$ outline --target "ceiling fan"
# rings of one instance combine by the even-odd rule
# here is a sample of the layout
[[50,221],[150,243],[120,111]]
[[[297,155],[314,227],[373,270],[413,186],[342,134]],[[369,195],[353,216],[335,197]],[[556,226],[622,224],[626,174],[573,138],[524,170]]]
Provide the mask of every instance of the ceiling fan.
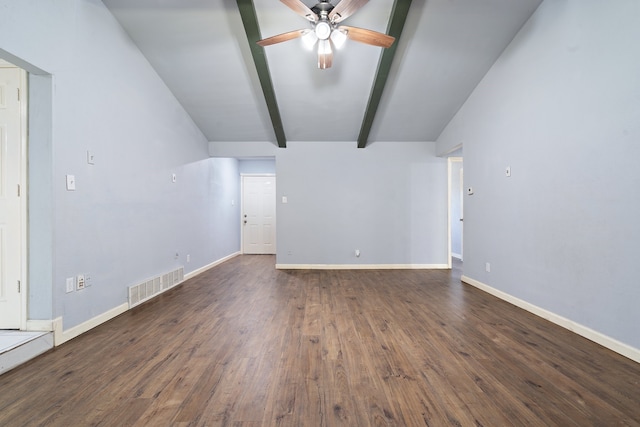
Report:
[[291,31],[260,40],[256,43],[263,47],[283,42],[301,37],[306,45],[313,47],[317,42],[318,68],[325,69],[332,67],[333,54],[332,45],[338,48],[343,45],[347,38],[362,43],[387,48],[393,44],[395,38],[391,36],[371,30],[341,25],[339,23],[350,16],[368,2],[368,0],[340,0],[335,7],[329,0],[322,0],[310,9],[300,0],[280,0],[289,8],[312,23],[312,28]]

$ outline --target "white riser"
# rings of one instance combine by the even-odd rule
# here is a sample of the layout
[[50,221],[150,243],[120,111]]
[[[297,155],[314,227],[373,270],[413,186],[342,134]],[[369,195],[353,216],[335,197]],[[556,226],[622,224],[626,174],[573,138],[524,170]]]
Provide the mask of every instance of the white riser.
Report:
[[4,350],[0,349],[0,374],[4,373],[25,362],[53,348],[53,333],[49,332],[34,334],[27,339],[21,340],[18,344],[9,346],[9,348]]

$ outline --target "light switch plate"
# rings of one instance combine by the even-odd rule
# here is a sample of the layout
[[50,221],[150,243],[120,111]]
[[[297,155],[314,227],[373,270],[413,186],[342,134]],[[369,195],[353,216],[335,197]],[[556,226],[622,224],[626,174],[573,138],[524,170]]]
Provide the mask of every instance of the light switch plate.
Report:
[[72,191],[76,189],[75,183],[76,183],[74,175],[66,175],[66,187],[68,191]]

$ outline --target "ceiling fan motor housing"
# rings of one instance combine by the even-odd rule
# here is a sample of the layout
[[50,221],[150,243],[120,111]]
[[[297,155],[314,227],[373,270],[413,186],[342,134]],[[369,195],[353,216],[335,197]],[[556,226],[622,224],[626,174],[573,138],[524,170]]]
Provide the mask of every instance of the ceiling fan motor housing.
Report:
[[328,1],[322,1],[317,4],[311,8],[312,11],[321,18],[324,17],[322,16],[327,17],[330,12],[334,9],[334,6]]
[[326,1],[322,1],[310,9],[318,16],[318,20],[315,26],[314,30],[317,37],[321,40],[326,40],[330,37],[333,27],[328,17],[329,14],[334,7],[330,2]]

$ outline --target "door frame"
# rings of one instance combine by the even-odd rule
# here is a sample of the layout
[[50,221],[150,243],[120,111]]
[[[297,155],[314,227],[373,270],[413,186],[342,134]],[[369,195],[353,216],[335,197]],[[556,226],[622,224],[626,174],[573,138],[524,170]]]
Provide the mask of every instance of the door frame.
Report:
[[28,165],[27,157],[28,153],[28,101],[29,97],[27,72],[22,68],[0,59],[0,68],[17,68],[20,73],[19,88],[20,104],[19,102],[20,130],[20,139],[18,143],[20,144],[20,175],[19,179],[20,193],[20,224],[18,224],[20,236],[20,266],[19,270],[20,290],[20,330],[27,330],[28,310],[27,302],[28,288],[28,233],[28,192],[27,179],[28,173],[27,169]]
[[21,196],[21,246],[22,250],[21,259],[21,297],[22,309],[21,330],[27,330],[28,311],[28,273],[28,202],[28,158],[28,102],[29,96],[27,70],[21,69],[21,101],[20,105],[21,127],[21,175],[20,180]]
[[[269,177],[276,178],[276,174],[272,173],[241,173],[240,176],[240,222],[241,254],[245,254],[244,241],[244,220],[243,216],[244,208],[244,177]],[[276,221],[277,219],[277,202],[276,204]],[[277,200],[277,193],[275,196]],[[277,239],[276,243],[277,246]],[[277,186],[276,189],[277,192]]]

